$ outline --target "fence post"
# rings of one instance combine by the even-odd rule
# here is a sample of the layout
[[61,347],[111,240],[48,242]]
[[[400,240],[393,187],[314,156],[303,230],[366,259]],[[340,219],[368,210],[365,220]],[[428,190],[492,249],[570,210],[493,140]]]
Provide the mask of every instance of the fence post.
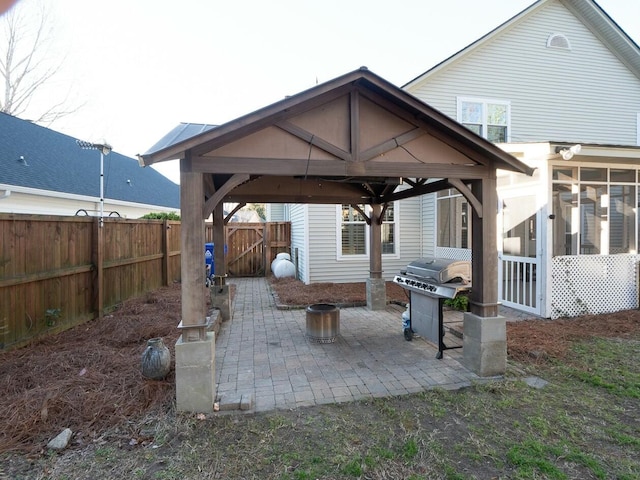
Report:
[[164,286],[168,286],[170,281],[170,237],[169,239],[170,231],[170,227],[167,219],[164,219],[162,226],[163,231],[162,234],[163,264],[162,269],[162,283]]
[[104,294],[103,268],[104,266],[104,231],[110,223],[105,223],[101,229],[100,224],[100,218],[96,218],[93,223],[92,248],[92,262],[94,266],[92,287],[93,309],[99,319],[103,318]]
[[269,273],[271,261],[273,260],[272,253],[273,248],[272,243],[272,229],[274,224],[270,222],[264,222],[263,249],[263,264],[265,267],[265,277],[267,277]]

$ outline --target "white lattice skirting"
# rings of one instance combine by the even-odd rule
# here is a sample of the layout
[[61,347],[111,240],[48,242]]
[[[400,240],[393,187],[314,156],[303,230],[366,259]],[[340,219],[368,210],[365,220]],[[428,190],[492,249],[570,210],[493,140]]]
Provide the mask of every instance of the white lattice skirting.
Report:
[[472,260],[472,249],[453,248],[441,247],[436,247],[435,252],[435,257],[439,258],[470,261]]
[[638,308],[638,265],[640,255],[596,255],[560,256],[552,258],[552,269],[551,318],[572,317],[588,314],[599,314]]

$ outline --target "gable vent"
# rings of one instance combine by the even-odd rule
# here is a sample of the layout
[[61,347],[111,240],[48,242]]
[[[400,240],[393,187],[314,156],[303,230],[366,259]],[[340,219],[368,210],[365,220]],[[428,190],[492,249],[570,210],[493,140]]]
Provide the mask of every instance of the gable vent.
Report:
[[571,50],[571,46],[568,38],[564,34],[554,33],[549,36],[547,40],[547,48],[558,48],[562,49]]

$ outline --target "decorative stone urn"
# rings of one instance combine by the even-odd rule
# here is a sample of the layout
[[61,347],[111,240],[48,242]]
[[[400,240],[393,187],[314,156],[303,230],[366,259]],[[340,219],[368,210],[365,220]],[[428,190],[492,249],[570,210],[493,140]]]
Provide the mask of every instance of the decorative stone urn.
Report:
[[141,363],[142,371],[142,375],[147,378],[155,380],[160,380],[166,377],[170,369],[171,359],[171,355],[169,349],[164,343],[162,338],[158,337],[158,338],[149,339],[147,342],[147,346],[142,355]]

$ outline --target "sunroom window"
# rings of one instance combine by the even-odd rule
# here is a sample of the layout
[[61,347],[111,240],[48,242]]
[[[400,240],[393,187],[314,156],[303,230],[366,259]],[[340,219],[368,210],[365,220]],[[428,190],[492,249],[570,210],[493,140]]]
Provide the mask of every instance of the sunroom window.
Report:
[[637,253],[638,208],[640,199],[636,181],[637,173],[635,169],[618,168],[564,167],[553,167],[553,255],[602,254]]

